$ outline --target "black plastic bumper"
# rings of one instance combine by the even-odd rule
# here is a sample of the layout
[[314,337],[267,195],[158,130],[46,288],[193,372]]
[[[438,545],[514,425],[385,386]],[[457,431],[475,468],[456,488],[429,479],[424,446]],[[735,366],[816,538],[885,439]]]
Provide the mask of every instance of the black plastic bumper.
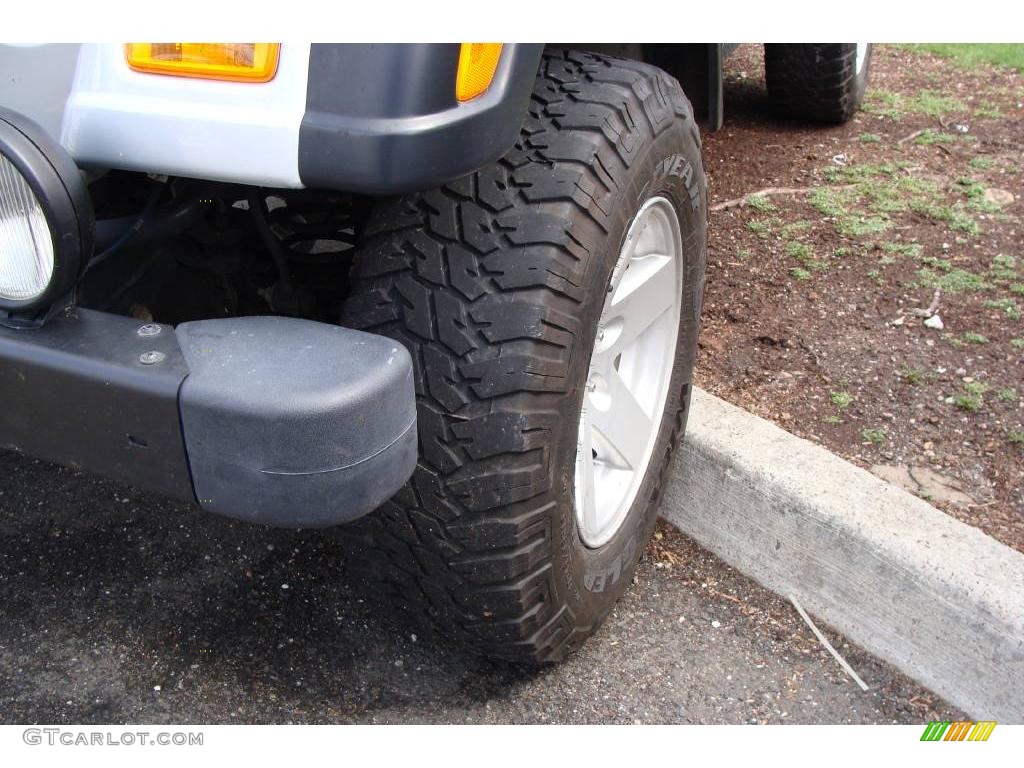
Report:
[[309,321],[275,317],[233,318],[186,323],[174,328],[86,310],[70,310],[40,328],[27,330],[0,329],[0,446],[86,470],[199,504],[204,509],[244,520],[288,527],[326,526],[351,520],[371,511],[403,486],[416,465],[417,441],[411,359],[404,348],[383,337]]

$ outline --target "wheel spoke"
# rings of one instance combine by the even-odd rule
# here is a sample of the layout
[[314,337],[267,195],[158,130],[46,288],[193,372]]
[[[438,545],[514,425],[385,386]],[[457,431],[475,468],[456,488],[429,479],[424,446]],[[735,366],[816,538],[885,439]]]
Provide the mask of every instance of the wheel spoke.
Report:
[[577,505],[581,505],[582,509],[584,526],[591,530],[596,530],[598,525],[596,506],[596,499],[592,435],[593,431],[589,419],[589,410],[585,405],[581,413],[579,435],[579,441],[577,450],[578,472],[577,493],[583,497],[577,499]]
[[641,468],[652,427],[651,419],[618,374],[614,370],[607,380],[610,408],[605,410],[591,409],[590,422],[596,433],[595,447],[599,460],[613,467],[624,469],[636,469]]
[[609,350],[616,355],[627,347],[669,310],[673,309],[676,299],[675,265],[671,257],[652,254],[630,264],[612,298],[608,311],[608,326],[618,329],[618,334]]

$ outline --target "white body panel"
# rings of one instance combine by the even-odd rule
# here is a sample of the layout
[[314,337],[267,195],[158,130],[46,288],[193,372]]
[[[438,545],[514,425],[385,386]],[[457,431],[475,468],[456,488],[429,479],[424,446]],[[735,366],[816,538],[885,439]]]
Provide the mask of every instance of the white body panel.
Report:
[[59,140],[80,165],[102,169],[113,168],[275,187],[302,187],[298,169],[299,127],[305,111],[309,53],[309,44],[283,44],[276,78],[266,83],[237,83],[134,72],[127,65],[122,44],[82,44],[74,80],[66,102]]
[[55,140],[59,140],[65,106],[74,78],[80,45],[76,44],[0,44],[0,106],[25,115],[35,121]]

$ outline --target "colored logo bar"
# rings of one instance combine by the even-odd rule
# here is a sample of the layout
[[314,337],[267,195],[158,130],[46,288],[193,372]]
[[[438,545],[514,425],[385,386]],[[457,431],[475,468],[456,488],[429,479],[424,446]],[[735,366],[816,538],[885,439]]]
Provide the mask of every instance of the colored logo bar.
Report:
[[930,721],[921,737],[920,741],[987,741],[997,723],[996,721],[980,721],[976,722],[968,721]]

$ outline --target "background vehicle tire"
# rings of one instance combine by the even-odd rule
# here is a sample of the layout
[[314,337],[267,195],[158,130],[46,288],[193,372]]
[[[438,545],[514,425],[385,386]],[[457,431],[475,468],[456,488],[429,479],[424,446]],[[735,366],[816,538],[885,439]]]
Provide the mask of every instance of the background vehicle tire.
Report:
[[[597,628],[627,585],[654,527],[658,499],[673,450],[685,428],[704,282],[707,203],[698,132],[691,109],[677,82],[660,70],[637,62],[578,52],[545,53],[519,141],[500,161],[438,189],[381,202],[372,213],[352,268],[352,293],[343,313],[344,324],[393,337],[410,349],[416,371],[420,460],[410,484],[382,508],[351,526],[350,566],[354,576],[369,579],[383,601],[493,656],[536,662],[561,660]],[[665,408],[653,421],[651,460],[623,519],[598,546],[586,546],[579,535],[574,488],[580,414],[605,298],[623,278],[612,275],[632,220],[645,203],[657,197],[662,222],[675,218],[680,239],[677,341],[668,355]]]
[[783,117],[821,123],[842,124],[852,118],[862,102],[867,85],[871,56],[871,43],[816,43],[812,44],[765,44],[765,71],[767,87],[775,109]]

